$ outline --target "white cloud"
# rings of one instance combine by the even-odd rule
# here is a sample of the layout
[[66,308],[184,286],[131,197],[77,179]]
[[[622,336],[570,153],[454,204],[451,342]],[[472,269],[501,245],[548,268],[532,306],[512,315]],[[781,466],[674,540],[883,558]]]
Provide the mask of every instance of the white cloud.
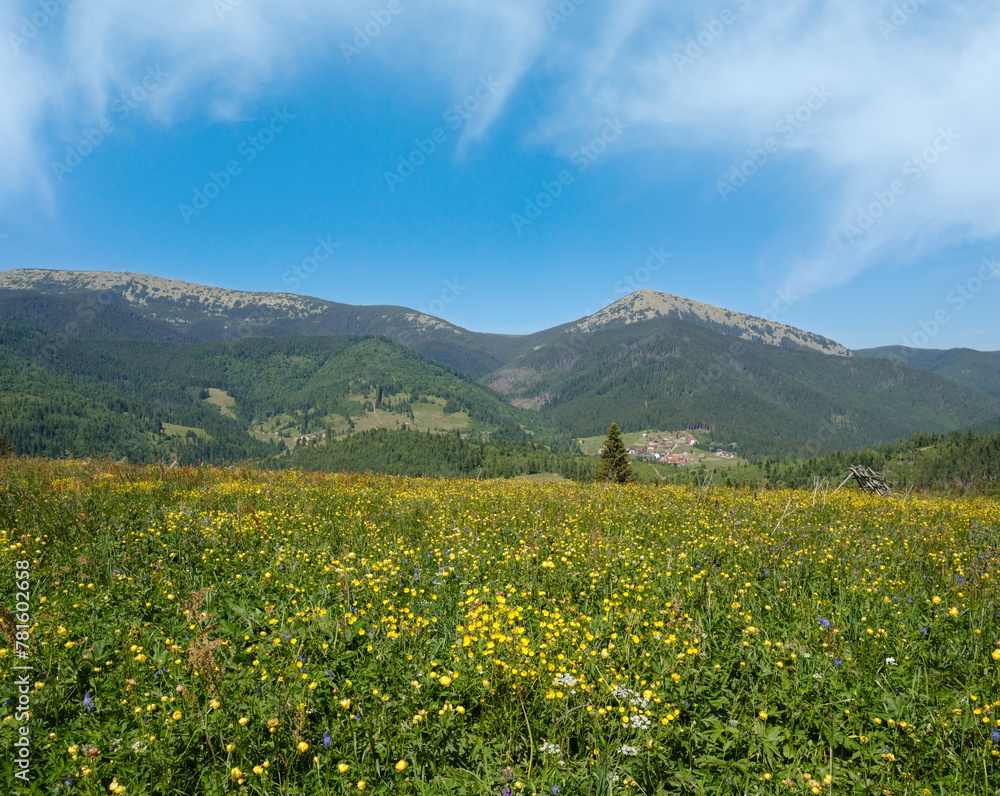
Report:
[[25,26],[15,7],[0,8],[0,200],[5,193],[31,195],[46,204],[51,200],[51,194],[43,177],[43,157],[37,146],[34,132],[41,123],[46,103],[50,101],[51,81],[46,63],[31,53],[30,46],[38,34],[38,28],[31,25]]
[[[1000,232],[1000,107],[995,76],[1000,73],[1000,18],[997,3],[883,3],[880,7],[851,0],[818,4],[804,0],[774,8],[738,0],[709,10],[650,12],[645,23],[659,31],[658,44],[603,64],[600,77],[590,72],[571,95],[569,116],[584,120],[595,113],[618,112],[633,122],[633,139],[645,130],[648,141],[655,139],[674,155],[683,150],[704,149],[731,154],[736,163],[774,131],[776,121],[802,104],[813,86],[824,86],[834,96],[782,145],[781,159],[792,149],[810,165],[800,179],[817,183],[811,193],[823,236],[794,261],[784,261],[785,289],[802,296],[848,281],[861,270],[888,259],[917,258],[937,248],[972,239],[994,239]],[[844,227],[898,179],[906,189],[862,236],[847,236]],[[942,152],[930,153],[943,128],[960,136]],[[934,163],[903,165],[927,151]],[[913,13],[893,11],[903,5]],[[719,175],[705,175],[713,184]],[[828,194],[819,196],[819,182]]]
[[[501,87],[464,128],[459,150],[488,133],[534,68],[546,79],[545,121],[521,133],[528,142],[545,141],[563,152],[579,144],[581,132],[601,126],[607,116],[619,116],[629,124],[629,144],[670,159],[698,149],[737,159],[774,132],[776,121],[800,106],[815,86],[825,86],[833,97],[783,143],[774,160],[804,166],[796,190],[809,198],[811,238],[780,260],[785,289],[800,296],[846,282],[862,270],[887,260],[916,259],[934,249],[971,239],[991,239],[1000,235],[1000,108],[996,78],[1000,71],[1000,14],[997,2],[864,2],[860,0],[796,1],[768,6],[753,0],[730,0],[694,9],[644,0],[622,0],[610,6],[567,0],[577,10],[555,26],[545,13],[560,7],[556,0],[394,0],[400,9],[382,34],[357,57],[378,59],[403,72],[424,75],[437,91],[462,99],[486,76]],[[43,6],[39,0],[7,0],[0,15],[0,201],[50,200],[51,159],[105,112],[116,96],[136,85],[148,67],[160,67],[171,76],[140,111],[169,124],[178,117],[206,111],[219,118],[240,118],[259,94],[318,67],[339,68],[340,45],[391,0],[288,0],[282,3],[247,0],[45,0],[59,8],[35,35],[14,47],[8,37]],[[896,180],[904,180],[906,190],[863,235],[849,241],[844,228]],[[950,128],[959,136],[916,181],[904,172],[904,163],[934,145],[939,128]],[[892,17],[895,5],[914,9],[902,19]],[[705,174],[709,189],[720,175]]]
[[487,131],[502,113],[522,79],[542,52],[551,34],[545,16],[546,0],[478,0],[474,3],[460,0],[415,0],[410,12],[412,35],[408,36],[404,56],[409,63],[418,63],[431,74],[452,86],[455,98],[466,96],[475,89],[481,78],[491,78],[499,87],[480,111],[471,116],[464,128],[459,144],[460,151]]
[[[122,91],[130,91],[150,67],[162,69],[170,78],[143,106],[142,112],[168,123],[179,114],[207,112],[219,118],[238,118],[260,93],[309,70],[326,58],[327,68],[351,68],[341,57],[341,44],[353,42],[356,26],[374,25],[372,13],[384,20],[390,4],[396,9],[387,25],[378,24],[377,40],[356,55],[391,61],[398,70],[421,70],[459,99],[472,90],[482,77],[491,77],[501,88],[463,130],[466,140],[481,136],[498,117],[515,88],[540,51],[547,32],[543,0],[484,0],[475,4],[450,0],[376,0],[363,4],[341,0],[288,0],[280,4],[241,0],[43,0],[57,9],[46,24],[16,52],[3,41],[0,51],[0,200],[44,192],[52,174],[43,164],[65,143],[77,140],[82,128],[99,120]],[[38,13],[39,0],[19,0],[0,9],[0,35],[18,30],[21,18]]]

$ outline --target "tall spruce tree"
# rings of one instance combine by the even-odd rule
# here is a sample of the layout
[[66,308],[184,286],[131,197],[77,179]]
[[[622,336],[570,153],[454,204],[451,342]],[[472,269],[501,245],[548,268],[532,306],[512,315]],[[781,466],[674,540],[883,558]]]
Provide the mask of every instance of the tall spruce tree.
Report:
[[609,429],[607,438],[603,447],[595,474],[595,480],[599,482],[606,482],[627,483],[635,480],[630,467],[630,461],[622,438],[616,423],[612,423]]

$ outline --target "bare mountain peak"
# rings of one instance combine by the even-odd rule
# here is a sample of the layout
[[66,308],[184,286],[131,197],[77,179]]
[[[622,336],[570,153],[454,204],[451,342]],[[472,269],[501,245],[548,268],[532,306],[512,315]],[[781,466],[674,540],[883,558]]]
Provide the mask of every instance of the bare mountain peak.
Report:
[[568,327],[566,333],[590,332],[605,326],[635,323],[662,317],[673,317],[697,323],[732,329],[742,338],[772,345],[800,347],[838,356],[850,356],[850,352],[842,345],[827,338],[786,325],[666,293],[642,289],[622,298],[610,305]]
[[181,301],[199,304],[218,313],[238,305],[252,304],[293,311],[297,314],[321,311],[323,302],[319,299],[282,292],[253,292],[201,285],[157,276],[133,272],[85,271],[64,271],[37,269],[17,269],[0,273],[0,289],[27,290],[57,294],[63,294],[83,291],[114,292],[130,303],[144,305],[155,299]]
[[[68,271],[37,269],[15,269],[0,273],[0,290],[29,290],[52,295],[67,295],[85,292],[111,293],[142,311],[149,312],[151,306],[155,306],[154,316],[174,325],[190,323],[189,313],[193,311],[209,317],[231,317],[263,321],[275,319],[303,319],[321,315],[336,307],[357,309],[319,298],[283,292],[252,292],[209,286],[135,272],[83,271]],[[402,318],[418,332],[427,329],[444,329],[460,334],[460,329],[438,318],[404,308],[390,308],[399,310]],[[383,320],[392,320],[383,313]]]
[[[77,271],[18,269],[0,272],[0,290],[28,290],[51,295],[112,294],[131,305],[137,312],[181,328],[198,321],[260,325],[274,320],[319,325],[328,333],[374,333],[400,336],[404,327],[419,336],[447,331],[463,336],[465,331],[446,321],[405,307],[360,307],[284,292],[250,292],[203,285],[135,272]],[[629,324],[668,316],[706,325],[723,332],[772,345],[805,348],[839,356],[850,356],[850,351],[834,341],[789,326],[645,288],[624,297],[596,313],[561,329],[563,333],[584,333],[612,325]],[[372,321],[367,312],[379,310],[381,322]],[[335,325],[328,322],[333,315],[340,319]]]

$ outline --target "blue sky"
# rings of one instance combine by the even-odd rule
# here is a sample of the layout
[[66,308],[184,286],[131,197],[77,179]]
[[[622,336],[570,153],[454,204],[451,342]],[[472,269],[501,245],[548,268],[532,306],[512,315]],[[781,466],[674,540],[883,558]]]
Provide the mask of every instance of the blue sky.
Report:
[[886,344],[1000,350],[1000,103],[1000,7],[994,2],[718,2],[697,4],[580,0],[386,0],[345,2],[313,0],[9,0],[0,9],[0,267],[133,271],[244,290],[295,292],[353,304],[395,304],[418,308],[477,331],[525,333],[583,317],[641,286],[804,327],[855,348]]

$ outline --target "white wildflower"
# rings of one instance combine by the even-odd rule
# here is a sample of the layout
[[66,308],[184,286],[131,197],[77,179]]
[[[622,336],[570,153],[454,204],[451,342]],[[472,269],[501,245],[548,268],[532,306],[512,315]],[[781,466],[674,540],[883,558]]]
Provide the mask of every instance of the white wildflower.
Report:
[[630,716],[627,722],[630,727],[634,729],[643,730],[649,729],[651,725],[651,721],[650,718],[642,714],[636,714],[631,716]]
[[612,690],[613,695],[618,699],[622,701],[626,701],[632,706],[640,709],[644,709],[649,705],[649,700],[645,698],[639,693],[620,685],[615,685]]

